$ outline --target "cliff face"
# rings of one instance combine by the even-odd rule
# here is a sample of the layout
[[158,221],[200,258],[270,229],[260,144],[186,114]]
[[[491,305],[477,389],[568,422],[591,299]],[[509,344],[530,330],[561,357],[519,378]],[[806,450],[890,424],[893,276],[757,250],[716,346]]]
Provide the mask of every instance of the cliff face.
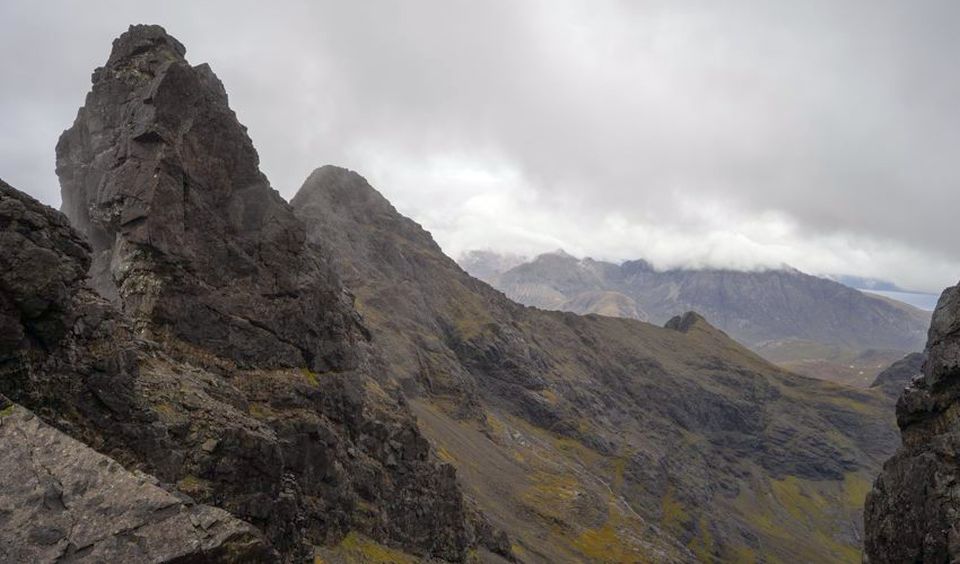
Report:
[[457,469],[466,489],[495,524],[510,532],[517,556],[533,561],[617,560],[634,561],[781,559],[787,561],[859,561],[863,496],[880,463],[897,446],[887,398],[878,393],[855,390],[789,374],[765,362],[694,313],[679,317],[663,328],[634,320],[546,311],[521,306],[459,268],[418,224],[401,215],[358,174],[330,165],[314,172],[291,202],[314,241],[329,252],[347,287],[357,295],[358,310],[401,379],[424,432]]
[[57,146],[57,171],[62,183],[63,211],[93,245],[93,284],[155,338],[168,337],[205,348],[243,365],[278,367],[307,366],[316,371],[345,370],[357,365],[353,343],[363,339],[351,305],[319,255],[306,247],[304,228],[258,168],[258,156],[245,130],[228,106],[225,89],[208,65],[191,66],[184,58],[185,47],[158,27],[137,26],[116,40],[106,65],[93,73],[93,86],[72,127],[63,134]]
[[[0,391],[33,408],[65,431],[93,445],[123,454],[131,449],[109,449],[107,443],[124,444],[136,434],[137,448],[146,450],[168,446],[139,400],[136,385],[138,346],[122,317],[84,284],[90,263],[89,248],[62,216],[0,181]],[[14,562],[52,562],[62,558],[77,560],[163,561],[190,558],[223,561],[232,558],[270,560],[277,557],[258,530],[221,510],[197,504],[156,487],[153,476],[128,474],[117,462],[42,422],[36,415],[0,395],[0,471],[4,486],[0,495],[0,560]]]
[[902,562],[951,562],[960,558],[960,468],[956,458],[960,443],[960,420],[957,408],[960,403],[960,285],[945,291],[938,302],[930,329],[922,377],[904,391],[897,405],[897,417],[903,444],[894,456],[886,462],[867,499],[865,511],[866,536],[865,543],[866,554],[871,563]]
[[[115,41],[108,63],[93,74],[93,88],[73,127],[60,138],[57,157],[65,211],[87,240],[70,228],[65,217],[3,184],[0,190],[0,392],[49,424],[132,470],[149,474],[170,494],[224,510],[254,532],[265,559],[299,562],[312,557],[316,546],[335,547],[347,536],[390,545],[410,554],[461,562],[479,543],[508,554],[509,546],[464,499],[453,468],[436,460],[345,292],[322,253],[306,240],[304,226],[260,174],[252,145],[227,105],[223,88],[207,66],[190,67],[180,44],[157,26],[134,26]],[[111,520],[90,521],[92,529],[109,530]],[[183,548],[171,537],[170,555]]]

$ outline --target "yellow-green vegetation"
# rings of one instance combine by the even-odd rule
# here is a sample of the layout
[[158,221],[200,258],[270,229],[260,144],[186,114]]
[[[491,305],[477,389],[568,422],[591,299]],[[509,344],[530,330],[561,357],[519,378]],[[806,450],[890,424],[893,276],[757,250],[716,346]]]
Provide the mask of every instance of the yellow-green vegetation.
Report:
[[[574,548],[590,560],[594,562],[641,562],[647,560],[644,553],[636,543],[632,543],[628,539],[636,537],[636,531],[631,528],[637,525],[642,526],[642,522],[625,516],[617,501],[617,497],[612,490],[608,493],[607,506],[607,519],[600,527],[584,529],[572,542]],[[622,473],[623,459],[619,459],[613,465],[615,486],[623,477],[617,475]]]
[[[761,554],[766,561],[775,562],[808,561],[859,562],[861,557],[858,547],[843,542],[837,532],[844,527],[852,527],[856,517],[862,512],[863,501],[870,486],[868,480],[859,473],[848,473],[842,481],[814,481],[791,476],[753,484],[752,488],[744,488],[734,502],[734,513],[738,515],[758,533],[760,545],[756,553]],[[799,539],[808,539],[805,543]]]
[[318,378],[316,373],[308,368],[305,367],[301,369],[302,375],[309,385],[314,387],[318,387],[319,383]]
[[177,482],[177,488],[181,491],[193,497],[200,497],[207,492],[209,486],[208,482],[193,475],[187,475]]
[[844,475],[844,481],[842,486],[845,498],[846,505],[849,507],[863,507],[867,495],[872,488],[872,484],[870,480],[861,473],[854,472],[850,472]]
[[[412,399],[411,404],[423,429],[438,449],[442,446],[456,458],[454,463],[469,492],[493,520],[510,533],[514,556],[525,562],[643,562],[654,554],[677,556],[674,545],[634,514],[621,495],[630,454],[625,450],[617,456],[606,456],[573,439],[533,425],[515,416],[488,410],[484,425],[452,419],[433,405]],[[474,463],[477,459],[486,461],[482,465]]]
[[[384,546],[356,532],[351,532],[335,547],[330,551],[338,556],[340,560],[347,564],[413,564],[419,561],[416,558],[401,551]],[[315,562],[323,562],[322,555],[315,556]]]
[[549,404],[553,405],[557,405],[559,399],[556,393],[552,389],[546,388],[542,390],[541,389],[540,393]]
[[485,420],[486,424],[490,429],[493,435],[497,436],[504,435],[506,428],[503,422],[496,416],[488,412],[485,415]]
[[642,561],[642,555],[637,548],[625,543],[623,537],[615,527],[609,522],[601,527],[594,529],[587,529],[576,538],[573,543],[576,549],[593,562],[637,562]]
[[683,531],[691,521],[691,517],[686,511],[682,504],[674,497],[672,490],[668,488],[661,501],[661,525],[666,529],[674,533]]
[[456,301],[450,303],[453,324],[461,339],[468,340],[481,334],[487,326],[494,322],[489,312],[482,304],[472,303],[473,299],[468,299],[464,301]]
[[248,409],[249,413],[256,418],[261,419],[266,419],[271,417],[275,414],[273,410],[268,404],[259,402],[251,402]]
[[571,474],[553,474],[537,470],[530,478],[530,485],[523,491],[521,498],[532,510],[545,517],[557,520],[561,520],[571,512],[572,508],[571,504],[580,493],[581,488],[578,482]]
[[757,564],[757,556],[755,551],[749,547],[745,546],[737,546],[731,550],[731,560],[739,564]]
[[435,449],[438,458],[444,462],[453,464],[457,461],[452,454],[448,450],[442,446],[440,446]]
[[154,404],[154,410],[161,415],[169,418],[172,417],[176,417],[178,414],[176,408],[172,405],[165,402]]
[[1,410],[0,411],[0,417],[5,417],[11,415],[15,409],[16,405],[12,404],[6,407]]
[[807,521],[819,518],[826,508],[830,506],[830,502],[826,499],[814,488],[805,487],[798,478],[790,476],[782,480],[771,480],[770,485],[773,494],[777,502],[789,512],[795,519]]
[[691,541],[688,546],[701,562],[706,562],[712,560],[716,548],[714,538],[709,527],[709,522],[705,516],[701,516],[698,521],[697,534]]

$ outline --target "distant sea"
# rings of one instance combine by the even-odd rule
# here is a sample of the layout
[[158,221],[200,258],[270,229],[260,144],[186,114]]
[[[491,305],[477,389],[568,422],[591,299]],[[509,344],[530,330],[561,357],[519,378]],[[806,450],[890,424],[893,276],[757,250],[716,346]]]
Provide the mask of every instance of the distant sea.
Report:
[[860,291],[866,293],[879,295],[906,303],[920,309],[931,311],[935,309],[939,295],[935,294],[894,291],[885,291],[860,289]]

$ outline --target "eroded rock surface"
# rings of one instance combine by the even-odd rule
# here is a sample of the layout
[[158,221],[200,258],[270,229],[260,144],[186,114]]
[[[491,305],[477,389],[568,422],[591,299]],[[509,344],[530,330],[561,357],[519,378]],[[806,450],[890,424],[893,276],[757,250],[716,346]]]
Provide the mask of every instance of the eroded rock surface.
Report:
[[960,559],[960,463],[956,460],[960,447],[960,327],[960,285],[944,291],[933,315],[923,368],[923,376],[904,391],[897,404],[897,418],[903,445],[884,467],[867,499],[865,511],[866,532],[865,547],[870,563],[927,562],[952,562]]
[[135,26],[115,41],[107,64],[93,72],[93,86],[72,127],[63,134],[57,146],[57,171],[62,185],[63,211],[92,244],[94,260],[92,272],[95,288],[119,303],[142,329],[156,336],[168,334],[244,365],[279,367],[307,366],[317,371],[350,369],[357,364],[352,344],[363,337],[351,306],[319,254],[308,250],[303,226],[260,171],[258,156],[245,130],[229,107],[225,89],[208,65],[191,66],[184,58],[185,48],[158,26]]
[[8,403],[0,408],[0,472],[3,480],[0,499],[0,561],[37,563],[67,561],[106,562],[260,562],[276,560],[277,555],[270,549],[258,530],[220,509],[194,503],[188,498],[172,494],[155,485],[155,477],[127,472],[116,462],[46,424],[23,407]]

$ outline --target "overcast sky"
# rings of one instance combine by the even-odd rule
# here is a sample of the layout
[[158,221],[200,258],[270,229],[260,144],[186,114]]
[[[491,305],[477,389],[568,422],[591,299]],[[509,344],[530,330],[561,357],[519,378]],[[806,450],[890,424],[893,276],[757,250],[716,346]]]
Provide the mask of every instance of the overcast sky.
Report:
[[0,124],[0,177],[49,204],[59,207],[59,188],[54,172],[54,147],[59,133],[70,125],[90,85],[90,72],[106,60],[112,39],[132,23],[159,23],[185,44],[191,63],[209,62],[223,81],[241,121],[247,125],[273,186],[290,199],[312,169],[331,162],[357,170],[404,212],[424,225],[451,256],[474,247],[530,254],[555,249],[612,260],[644,257],[662,267],[686,265],[752,268],[788,264],[812,273],[841,273],[884,278],[910,289],[937,291],[960,280],[960,153],[960,71],[960,2],[846,1],[523,1],[339,2],[15,1],[0,2]]

